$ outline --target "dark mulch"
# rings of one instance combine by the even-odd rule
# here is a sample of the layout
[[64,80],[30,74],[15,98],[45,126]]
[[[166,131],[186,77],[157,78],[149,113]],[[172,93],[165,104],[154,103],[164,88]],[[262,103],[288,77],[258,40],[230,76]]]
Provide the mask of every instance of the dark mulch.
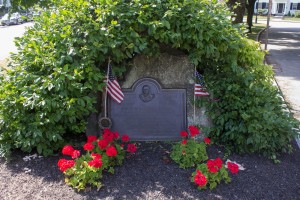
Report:
[[[122,167],[117,167],[114,175],[109,174],[104,176],[103,180],[104,186],[98,191],[94,188],[86,192],[77,192],[70,187],[64,184],[64,178],[62,173],[58,169],[56,164],[60,156],[36,158],[26,162],[22,159],[28,155],[18,151],[14,155],[14,160],[6,164],[4,160],[0,160],[0,199],[4,200],[9,199],[73,199],[154,199],[232,199],[286,199],[290,200],[295,199],[300,199],[300,150],[295,146],[295,150],[292,154],[288,154],[280,156],[281,164],[275,164],[270,160],[258,155],[230,155],[229,159],[243,165],[246,169],[235,175],[230,175],[233,181],[228,185],[223,183],[213,190],[200,191],[196,189],[195,185],[190,182],[190,176],[194,169],[180,169],[177,164],[171,161],[168,153],[171,149],[171,143],[141,143],[138,152],[132,157],[126,160]],[[224,155],[222,148],[215,146],[211,146],[208,149],[209,158],[223,157]]]

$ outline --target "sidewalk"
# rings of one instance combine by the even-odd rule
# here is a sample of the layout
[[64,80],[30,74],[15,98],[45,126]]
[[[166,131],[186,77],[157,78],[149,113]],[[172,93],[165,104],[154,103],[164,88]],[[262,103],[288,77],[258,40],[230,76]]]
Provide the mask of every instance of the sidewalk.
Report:
[[[293,22],[281,21],[275,20],[277,21],[271,21],[270,24],[269,35],[267,49],[269,53],[266,57],[267,63],[273,66],[275,73],[275,79],[280,89],[283,94],[285,100],[289,103],[291,112],[293,113],[296,119],[300,120],[300,22]],[[260,37],[262,44],[262,48],[266,47],[265,46],[265,38],[266,30]],[[296,140],[300,149],[300,138],[296,139]]]

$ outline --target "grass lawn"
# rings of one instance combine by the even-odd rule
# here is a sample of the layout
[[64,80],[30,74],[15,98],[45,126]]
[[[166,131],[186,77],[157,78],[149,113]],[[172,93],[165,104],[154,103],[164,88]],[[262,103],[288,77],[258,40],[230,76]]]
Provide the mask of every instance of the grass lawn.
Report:
[[287,16],[284,16],[283,20],[295,21],[300,22],[300,18]]
[[256,41],[258,33],[265,28],[266,28],[266,24],[261,23],[255,24],[254,22],[252,29],[252,33],[248,33],[246,34],[248,38]]

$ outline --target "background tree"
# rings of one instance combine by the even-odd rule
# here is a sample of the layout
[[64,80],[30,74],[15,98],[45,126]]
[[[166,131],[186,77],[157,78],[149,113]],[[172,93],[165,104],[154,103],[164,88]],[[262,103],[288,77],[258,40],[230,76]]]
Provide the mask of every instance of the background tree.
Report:
[[234,24],[241,23],[243,23],[243,18],[245,14],[246,8],[247,10],[247,23],[249,31],[249,32],[253,32],[251,30],[252,25],[253,27],[253,22],[254,8],[256,0],[228,0],[227,3],[227,4],[230,9],[235,15],[235,17],[233,21]]
[[256,0],[247,0],[246,9],[247,7],[247,22],[250,34],[252,32],[251,27],[252,29],[253,23],[254,8]]
[[246,6],[246,0],[228,0],[227,3],[227,4],[230,9],[235,15],[235,17],[233,21],[234,24],[241,23],[243,23],[243,18],[245,14]]
[[[54,1],[44,0],[10,0],[12,10],[14,11],[15,10],[19,10],[20,8],[25,9],[27,9],[33,7],[37,5],[42,7],[46,7],[52,4],[53,2]],[[4,2],[6,1],[8,0],[4,0]]]

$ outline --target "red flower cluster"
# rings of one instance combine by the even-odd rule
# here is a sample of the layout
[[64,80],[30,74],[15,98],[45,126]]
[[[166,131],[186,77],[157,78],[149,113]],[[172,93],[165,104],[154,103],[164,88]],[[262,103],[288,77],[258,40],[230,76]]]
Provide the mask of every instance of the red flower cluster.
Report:
[[202,187],[206,185],[207,183],[207,179],[205,175],[201,173],[201,172],[200,170],[196,170],[196,174],[194,178],[194,181],[198,186]]
[[135,144],[128,144],[127,147],[127,151],[133,154],[134,153],[137,151],[137,146],[136,148]]
[[97,159],[101,159],[102,157],[102,155],[97,153],[92,152],[91,155],[92,158]]
[[94,149],[94,145],[91,143],[87,143],[85,144],[84,144],[83,148],[85,149],[83,150],[90,151]]
[[206,137],[204,140],[204,141],[206,144],[210,144],[211,141],[210,138]]
[[104,129],[103,132],[103,139],[109,142],[113,142],[113,141],[115,138],[115,134],[108,129]]
[[64,172],[68,169],[72,167],[76,164],[74,160],[71,160],[61,159],[57,162],[59,163],[57,164],[59,168],[62,172]]
[[113,136],[114,134],[114,139],[118,139],[119,137],[119,133],[117,132],[112,132]]
[[181,131],[180,133],[181,137],[187,137],[188,135],[187,131]]
[[94,158],[94,159],[88,162],[88,165],[92,167],[99,168],[102,166],[102,161],[100,159],[96,158]]
[[122,142],[129,142],[130,139],[128,135],[125,134],[121,136],[123,137],[121,138]]
[[74,152],[74,148],[70,145],[65,145],[62,150],[62,154],[65,155],[67,155],[72,156],[73,150]]
[[115,147],[114,146],[110,146],[106,149],[106,152],[107,156],[112,157],[113,157],[117,155],[117,151]]
[[74,159],[79,157],[80,155],[80,151],[78,150],[74,150],[72,153],[71,157]]
[[227,162],[227,166],[229,170],[230,170],[232,174],[238,173],[239,169],[238,165],[235,163]]
[[89,136],[87,136],[87,143],[91,143],[97,140],[97,136],[91,135]]
[[193,137],[199,134],[200,134],[200,133],[199,129],[195,126],[189,126],[188,128],[190,132],[191,137]]
[[105,149],[108,145],[110,143],[106,140],[99,140],[98,142],[98,146],[100,149],[101,150]]
[[181,144],[186,145],[187,144],[187,140],[183,140],[181,143]]
[[220,169],[222,168],[223,161],[219,158],[214,159],[216,160],[208,160],[207,165],[207,169],[208,167],[209,172],[214,173],[215,173]]

